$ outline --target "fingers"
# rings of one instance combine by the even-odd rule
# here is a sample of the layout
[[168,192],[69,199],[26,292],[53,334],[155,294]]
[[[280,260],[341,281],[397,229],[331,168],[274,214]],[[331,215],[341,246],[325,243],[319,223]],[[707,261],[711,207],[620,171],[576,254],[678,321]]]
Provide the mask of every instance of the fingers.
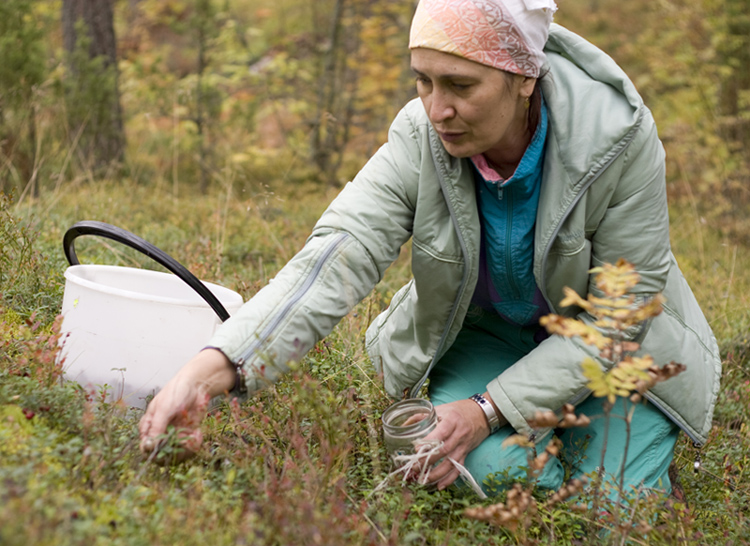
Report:
[[154,404],[149,404],[146,409],[146,410],[139,423],[140,448],[142,452],[151,452],[155,447],[156,443],[149,433],[151,430],[154,411]]
[[200,432],[200,424],[205,414],[212,395],[217,395],[231,387],[235,377],[235,369],[220,351],[206,350],[200,352],[179,371],[150,402],[139,424],[140,448],[144,453],[152,452],[159,448],[159,439],[165,435],[170,425],[178,429],[178,438],[185,451],[193,453],[199,449],[202,439]]
[[453,483],[461,473],[449,459],[450,458],[462,464],[469,452],[475,448],[488,436],[489,430],[483,413],[476,403],[470,400],[460,400],[453,402],[436,406],[436,411],[440,419],[434,430],[424,438],[425,442],[435,441],[442,442],[442,448],[424,464],[430,465],[435,464],[434,468],[430,469],[427,481],[431,483],[436,483],[438,489],[444,489]]
[[408,426],[419,422],[425,419],[425,414],[417,414],[409,417],[401,426]]
[[148,406],[146,411],[142,417],[139,423],[139,435],[142,439],[146,435],[151,425],[150,407],[149,409]]
[[446,456],[434,467],[429,471],[428,477],[428,481],[431,483],[439,482],[444,479],[453,471],[453,466]]
[[[185,425],[191,429],[196,427],[190,421],[183,423],[182,415],[187,417],[185,396],[175,397],[172,386],[169,384],[156,395],[149,404],[146,411],[139,424],[139,432],[141,439],[140,446],[141,452],[148,453],[157,448],[159,438],[166,434],[169,424],[176,426]],[[199,409],[206,406],[199,403]]]
[[176,463],[181,462],[195,456],[198,452],[202,443],[203,437],[201,429],[195,429],[190,431],[185,430],[178,433],[178,438],[180,449],[176,451],[176,453],[170,457],[171,461]]
[[[429,461],[430,464],[434,464],[446,454],[451,453],[456,447],[459,441],[460,437],[457,433],[457,421],[449,416],[446,418],[439,418],[438,423],[433,431],[421,441],[426,443],[433,442],[442,442],[443,445],[440,453],[432,457]],[[439,406],[435,409],[439,409],[443,406]]]
[[174,420],[174,413],[170,411],[161,408],[157,408],[153,413],[149,421],[149,426],[145,434],[146,436],[155,438],[166,433],[167,426]]
[[452,470],[448,474],[438,481],[437,486],[437,490],[442,490],[453,484],[460,475],[460,472],[451,464]]
[[148,407],[146,414],[142,418],[139,424],[139,433],[141,438],[140,447],[141,451],[145,453],[153,451],[156,447],[158,443],[158,438],[166,433],[167,427],[174,418],[174,414],[161,408],[159,403],[155,397]]
[[450,459],[455,460],[462,464],[469,452],[460,446],[450,452],[442,450],[438,457],[440,458],[439,462],[429,471],[427,482],[432,483],[437,483],[437,487],[441,490],[450,485],[457,479],[460,473]]

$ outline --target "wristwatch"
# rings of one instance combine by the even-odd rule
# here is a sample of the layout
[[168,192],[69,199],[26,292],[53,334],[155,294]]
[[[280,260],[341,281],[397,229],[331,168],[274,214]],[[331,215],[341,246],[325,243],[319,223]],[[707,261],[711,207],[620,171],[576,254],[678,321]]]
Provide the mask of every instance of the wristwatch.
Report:
[[499,418],[494,408],[490,402],[480,394],[476,393],[469,398],[477,403],[483,411],[487,420],[491,434],[497,432],[500,428]]

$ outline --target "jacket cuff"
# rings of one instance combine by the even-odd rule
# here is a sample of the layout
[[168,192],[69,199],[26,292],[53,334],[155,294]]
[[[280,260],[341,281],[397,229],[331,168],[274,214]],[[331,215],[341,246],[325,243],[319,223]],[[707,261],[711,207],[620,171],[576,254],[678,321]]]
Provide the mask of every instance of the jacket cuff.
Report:
[[242,366],[237,364],[237,362],[228,355],[227,352],[220,347],[210,344],[202,348],[202,350],[211,349],[221,352],[227,359],[235,370],[236,375],[234,385],[228,392],[228,398],[237,398],[239,402],[243,402],[249,398],[251,393],[248,386],[251,382],[248,378]]
[[528,423],[518,409],[512,402],[501,385],[498,377],[487,384],[486,388],[492,400],[508,423],[511,426],[519,433],[528,435],[532,433],[532,430]]

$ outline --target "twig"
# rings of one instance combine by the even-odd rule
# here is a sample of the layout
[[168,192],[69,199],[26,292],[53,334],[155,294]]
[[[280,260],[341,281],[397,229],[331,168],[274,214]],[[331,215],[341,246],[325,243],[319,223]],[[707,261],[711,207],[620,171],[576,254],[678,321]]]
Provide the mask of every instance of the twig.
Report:
[[626,428],[626,438],[622,462],[620,468],[620,479],[617,504],[620,505],[624,491],[624,480],[625,468],[627,463],[627,459],[632,432],[631,427],[632,419],[635,409],[634,403],[630,410],[628,410],[628,399],[623,397],[623,403],[625,416],[624,417]]
[[[595,520],[593,520],[582,515],[576,516],[581,520],[587,523],[592,524],[598,527],[602,530],[612,533],[612,532],[616,532],[614,528]],[[650,546],[649,542],[645,542],[632,537],[628,537],[628,541],[644,546]]]
[[[383,543],[388,544],[388,540],[387,538],[378,527],[364,511],[362,514],[365,519],[376,532],[379,536],[383,542]],[[344,493],[348,500],[354,505],[356,504],[354,500],[351,497],[348,492],[344,491]]]
[[596,482],[594,485],[594,494],[593,509],[594,513],[598,512],[599,498],[600,489],[602,485],[605,472],[604,464],[607,448],[611,411],[611,407],[609,403],[605,401],[605,421],[603,437],[603,441],[600,464],[598,469]]
[[737,252],[737,245],[734,245],[733,252],[732,264],[729,278],[726,292],[724,296],[724,303],[723,307],[722,312],[727,323],[727,326],[729,326],[729,320],[727,314],[727,308],[730,298],[730,294],[732,286],[734,275],[736,262]]
[[134,482],[138,482],[149,466],[153,461],[156,457],[161,449],[167,442],[167,437],[158,440],[154,448],[146,460],[142,465],[140,470],[133,480]]
[[[628,520],[631,524],[632,523],[638,503],[639,497],[636,497],[631,508],[630,513]],[[625,546],[626,540],[630,538],[629,536],[629,532],[625,533],[622,533],[621,539],[620,546]],[[619,514],[618,519],[619,521]],[[619,500],[618,503],[619,506]]]

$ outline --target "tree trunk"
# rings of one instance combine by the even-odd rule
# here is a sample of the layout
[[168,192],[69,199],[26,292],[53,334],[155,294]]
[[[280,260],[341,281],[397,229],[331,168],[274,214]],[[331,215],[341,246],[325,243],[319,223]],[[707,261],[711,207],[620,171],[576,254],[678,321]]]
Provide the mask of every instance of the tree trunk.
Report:
[[69,74],[66,80],[66,94],[71,134],[73,138],[79,135],[79,147],[85,162],[97,169],[105,168],[115,162],[122,162],[124,155],[125,139],[119,95],[116,44],[113,21],[112,0],[62,0],[62,20],[64,44],[67,54]]
[[747,154],[750,143],[750,109],[747,98],[750,94],[750,14],[747,10],[750,5],[750,0],[727,0],[724,5],[726,24],[725,32],[718,44],[717,50],[721,64],[728,69],[721,83],[719,107],[723,118],[723,136],[733,144],[735,149]]
[[207,51],[209,30],[207,26],[212,20],[211,6],[209,0],[199,0],[197,7],[196,19],[198,46],[196,93],[196,111],[195,122],[198,136],[200,176],[200,192],[206,194],[208,190],[209,176],[209,153],[207,124],[208,120],[204,110],[205,105],[204,88],[204,78],[207,65]]
[[311,157],[321,175],[327,177],[334,175],[329,169],[334,150],[331,146],[333,137],[337,130],[337,122],[334,111],[334,102],[337,96],[342,90],[339,85],[339,79],[337,72],[339,57],[346,52],[341,52],[341,36],[343,28],[342,24],[345,0],[336,0],[333,17],[331,23],[329,41],[329,48],[324,57],[322,71],[319,78],[316,115],[311,136]]

